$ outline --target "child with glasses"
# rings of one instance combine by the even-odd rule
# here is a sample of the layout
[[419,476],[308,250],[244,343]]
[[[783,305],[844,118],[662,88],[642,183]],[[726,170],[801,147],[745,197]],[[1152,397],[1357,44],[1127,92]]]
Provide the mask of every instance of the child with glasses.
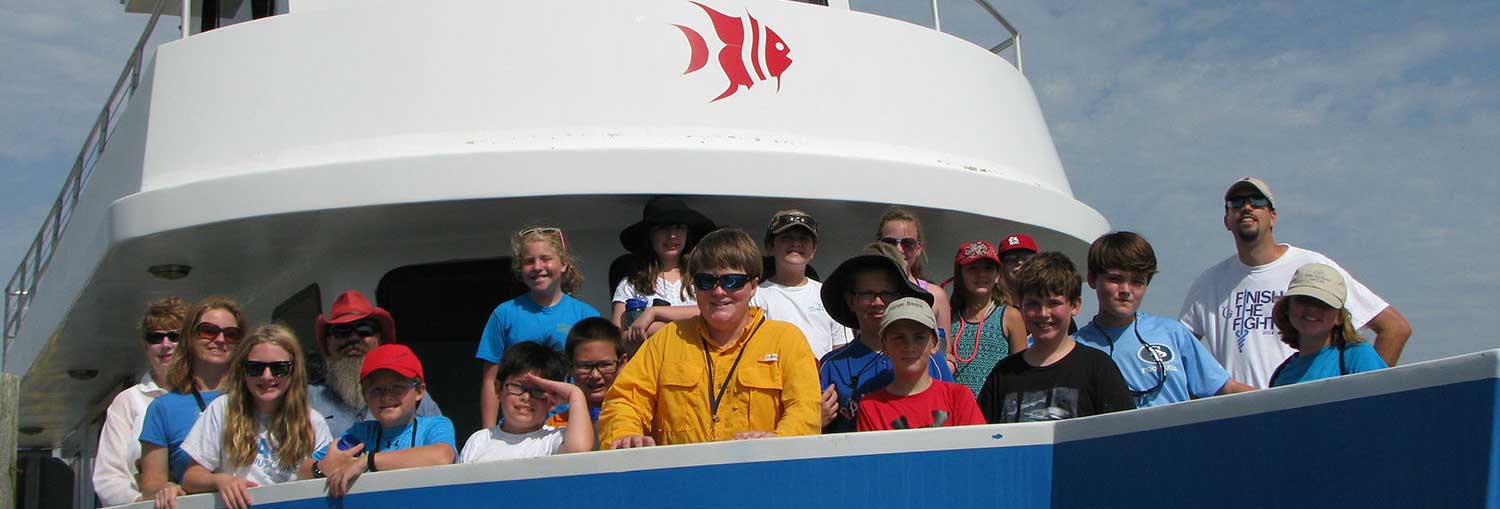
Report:
[[337,444],[324,447],[315,452],[309,473],[314,477],[326,477],[328,495],[337,498],[345,494],[362,473],[427,466],[453,464],[456,448],[454,426],[448,418],[441,416],[418,416],[419,402],[426,397],[424,372],[419,359],[408,347],[398,344],[383,344],[365,354],[360,373],[360,385],[372,419],[353,424],[343,435]]
[[705,236],[687,257],[686,268],[690,272],[699,316],[673,322],[651,336],[625,366],[608,392],[600,418],[601,446],[609,449],[812,434],[818,433],[819,393],[816,361],[802,332],[790,323],[766,319],[762,310],[749,305],[763,270],[759,245],[746,233],[737,229],[720,229]]
[[1143,236],[1124,231],[1106,234],[1095,240],[1089,248],[1087,265],[1088,285],[1096,291],[1099,311],[1089,323],[1078,329],[1074,337],[1078,343],[1107,353],[1119,368],[1138,407],[1156,406],[1221,394],[1248,391],[1254,388],[1234,380],[1184,324],[1174,318],[1161,317],[1139,312],[1149,285],[1158,268],[1153,249]]
[[889,360],[894,377],[884,388],[867,394],[859,403],[857,431],[867,431],[986,424],[984,418],[976,403],[972,391],[965,385],[933,379],[928,373],[932,350],[937,347],[936,320],[931,306],[918,297],[899,298],[886,307],[880,328],[882,350]]
[[164,388],[166,368],[172,358],[187,311],[187,305],[177,298],[172,297],[150,304],[139,326],[143,341],[142,345],[149,369],[141,378],[139,383],[119,393],[107,408],[105,421],[101,429],[93,473],[93,484],[99,500],[105,506],[132,503],[141,497],[137,478],[141,447],[138,440],[148,405],[158,397],[167,392]]
[[183,477],[183,486],[188,493],[218,492],[226,508],[243,509],[253,504],[247,488],[287,482],[307,478],[313,452],[331,442],[331,437],[323,418],[308,405],[304,355],[296,337],[283,325],[273,324],[259,327],[235,347],[224,396],[211,403],[185,439],[182,448],[193,460]]
[[583,423],[590,419],[588,403],[582,390],[577,386],[565,382],[564,361],[555,351],[533,342],[522,342],[507,349],[499,364],[493,384],[500,395],[500,410],[504,418],[501,424],[477,431],[469,436],[459,457],[459,463],[475,463],[589,451],[595,447],[594,427],[585,425],[554,427],[547,425],[548,413],[555,405],[567,403],[568,422]]
[[[565,355],[571,365],[573,382],[582,390],[588,405],[588,413],[597,433],[597,422],[606,393],[612,385],[621,367],[627,360],[620,329],[608,320],[601,317],[594,317],[581,320],[570,330],[565,349]],[[552,415],[547,424],[554,427],[567,427],[570,416],[570,412],[560,412]]]
[[[902,255],[909,280],[933,296],[933,306],[938,322],[941,339],[949,336],[947,328],[951,321],[949,297],[940,285],[924,280],[925,242],[921,221],[910,211],[898,207],[894,207],[887,210],[880,219],[876,240],[897,248]],[[940,340],[940,347],[946,348],[946,343]]]
[[498,419],[500,396],[491,380],[495,380],[501,355],[515,344],[533,341],[545,344],[559,353],[563,350],[568,330],[581,319],[600,316],[594,308],[569,295],[581,286],[583,279],[568,248],[563,231],[552,227],[533,227],[521,231],[512,238],[513,268],[529,291],[496,307],[485,325],[475,357],[483,362],[481,385],[480,417],[485,429],[494,426]]
[[1019,274],[1019,292],[1023,319],[1033,342],[1030,347],[1003,359],[993,368],[978,396],[978,403],[988,423],[1002,423],[1059,420],[1131,409],[1135,406],[1120,371],[1108,355],[1092,348],[1080,347],[1068,332],[1071,321],[1081,306],[1082,279],[1072,262],[1060,252],[1044,252],[1029,261]]
[[242,339],[245,321],[238,305],[227,297],[207,297],[189,309],[178,335],[180,340],[166,369],[164,386],[168,392],[156,398],[147,408],[139,438],[141,446],[141,491],[144,498],[156,498],[158,505],[171,505],[177,496],[186,493],[179,484],[192,459],[180,446],[208,405],[220,395],[220,389],[230,372],[230,356],[236,343]]

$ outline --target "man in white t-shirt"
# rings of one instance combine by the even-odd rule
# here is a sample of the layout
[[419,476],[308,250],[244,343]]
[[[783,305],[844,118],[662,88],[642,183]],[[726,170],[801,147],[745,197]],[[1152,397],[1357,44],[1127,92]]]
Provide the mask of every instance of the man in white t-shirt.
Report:
[[822,284],[805,276],[807,267],[815,255],[817,247],[817,222],[804,211],[792,209],[775,213],[766,231],[764,242],[766,251],[774,260],[775,270],[772,276],[761,283],[749,305],[764,309],[768,319],[790,322],[803,332],[816,358],[820,358],[828,352],[849,342],[853,336],[849,330],[833,320],[824,308],[821,298]]
[[1411,326],[1398,311],[1322,254],[1275,242],[1273,231],[1277,218],[1273,196],[1268,185],[1258,179],[1247,177],[1236,182],[1226,191],[1224,225],[1234,235],[1237,254],[1205,270],[1191,286],[1178,317],[1230,373],[1233,378],[1259,388],[1268,387],[1273,369],[1295,352],[1282,342],[1272,316],[1273,303],[1285,292],[1294,272],[1308,263],[1324,263],[1337,269],[1349,284],[1346,305],[1357,327],[1367,328],[1375,333],[1375,348],[1389,365],[1395,365],[1412,331]]

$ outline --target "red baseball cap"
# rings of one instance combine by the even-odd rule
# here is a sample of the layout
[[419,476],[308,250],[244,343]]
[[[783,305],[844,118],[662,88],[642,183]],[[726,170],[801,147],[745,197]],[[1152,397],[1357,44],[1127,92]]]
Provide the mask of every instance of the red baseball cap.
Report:
[[1034,252],[1040,252],[1040,250],[1032,237],[1026,234],[1014,234],[1004,238],[1000,243],[999,250],[999,254],[1003,255],[1005,253],[1013,250],[1024,249]]
[[961,244],[955,257],[955,264],[959,266],[967,265],[980,260],[990,260],[999,265],[1000,263],[997,251],[993,245],[986,241],[980,240],[974,240]]
[[419,360],[409,347],[399,344],[383,344],[367,353],[361,366],[359,378],[363,379],[373,372],[383,369],[387,369],[409,378],[425,379],[422,366]]

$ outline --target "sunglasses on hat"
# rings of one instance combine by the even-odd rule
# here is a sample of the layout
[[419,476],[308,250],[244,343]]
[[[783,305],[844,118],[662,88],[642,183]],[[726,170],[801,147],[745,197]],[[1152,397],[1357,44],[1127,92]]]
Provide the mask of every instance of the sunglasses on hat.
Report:
[[178,331],[152,331],[144,334],[143,340],[151,345],[156,345],[166,341],[176,342],[179,336]]
[[200,339],[211,340],[215,339],[222,334],[227,342],[236,342],[243,338],[243,330],[238,327],[221,327],[215,324],[207,322],[200,322],[195,328],[197,334]]
[[700,291],[711,291],[716,287],[721,287],[727,291],[733,291],[738,290],[743,287],[753,278],[746,274],[729,274],[717,275],[706,273],[698,273],[693,275],[693,284],[696,289]]

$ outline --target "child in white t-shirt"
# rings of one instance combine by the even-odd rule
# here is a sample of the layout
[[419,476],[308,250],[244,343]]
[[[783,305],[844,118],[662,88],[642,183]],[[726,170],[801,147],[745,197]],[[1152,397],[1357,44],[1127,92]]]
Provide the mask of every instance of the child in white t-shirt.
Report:
[[260,326],[237,346],[230,360],[231,371],[225,384],[226,394],[209,404],[183,442],[182,449],[194,460],[184,473],[182,486],[189,493],[218,492],[227,508],[244,509],[252,504],[247,488],[310,478],[311,453],[331,442],[331,435],[323,418],[308,405],[303,353],[296,338],[284,325]]
[[764,240],[765,251],[774,261],[775,270],[759,287],[750,304],[764,309],[768,319],[790,322],[802,331],[817,359],[853,340],[849,329],[834,321],[824,307],[821,298],[821,283],[806,276],[808,266],[816,253],[818,241],[817,223],[812,216],[802,210],[790,209],[776,212],[767,228]]
[[495,382],[504,421],[494,427],[482,429],[469,436],[459,456],[459,463],[472,463],[534,457],[591,450],[595,442],[593,426],[577,425],[558,428],[545,425],[551,407],[567,401],[568,421],[574,423],[590,423],[588,402],[581,389],[564,381],[563,359],[552,349],[533,342],[522,342],[513,345],[503,353]]

